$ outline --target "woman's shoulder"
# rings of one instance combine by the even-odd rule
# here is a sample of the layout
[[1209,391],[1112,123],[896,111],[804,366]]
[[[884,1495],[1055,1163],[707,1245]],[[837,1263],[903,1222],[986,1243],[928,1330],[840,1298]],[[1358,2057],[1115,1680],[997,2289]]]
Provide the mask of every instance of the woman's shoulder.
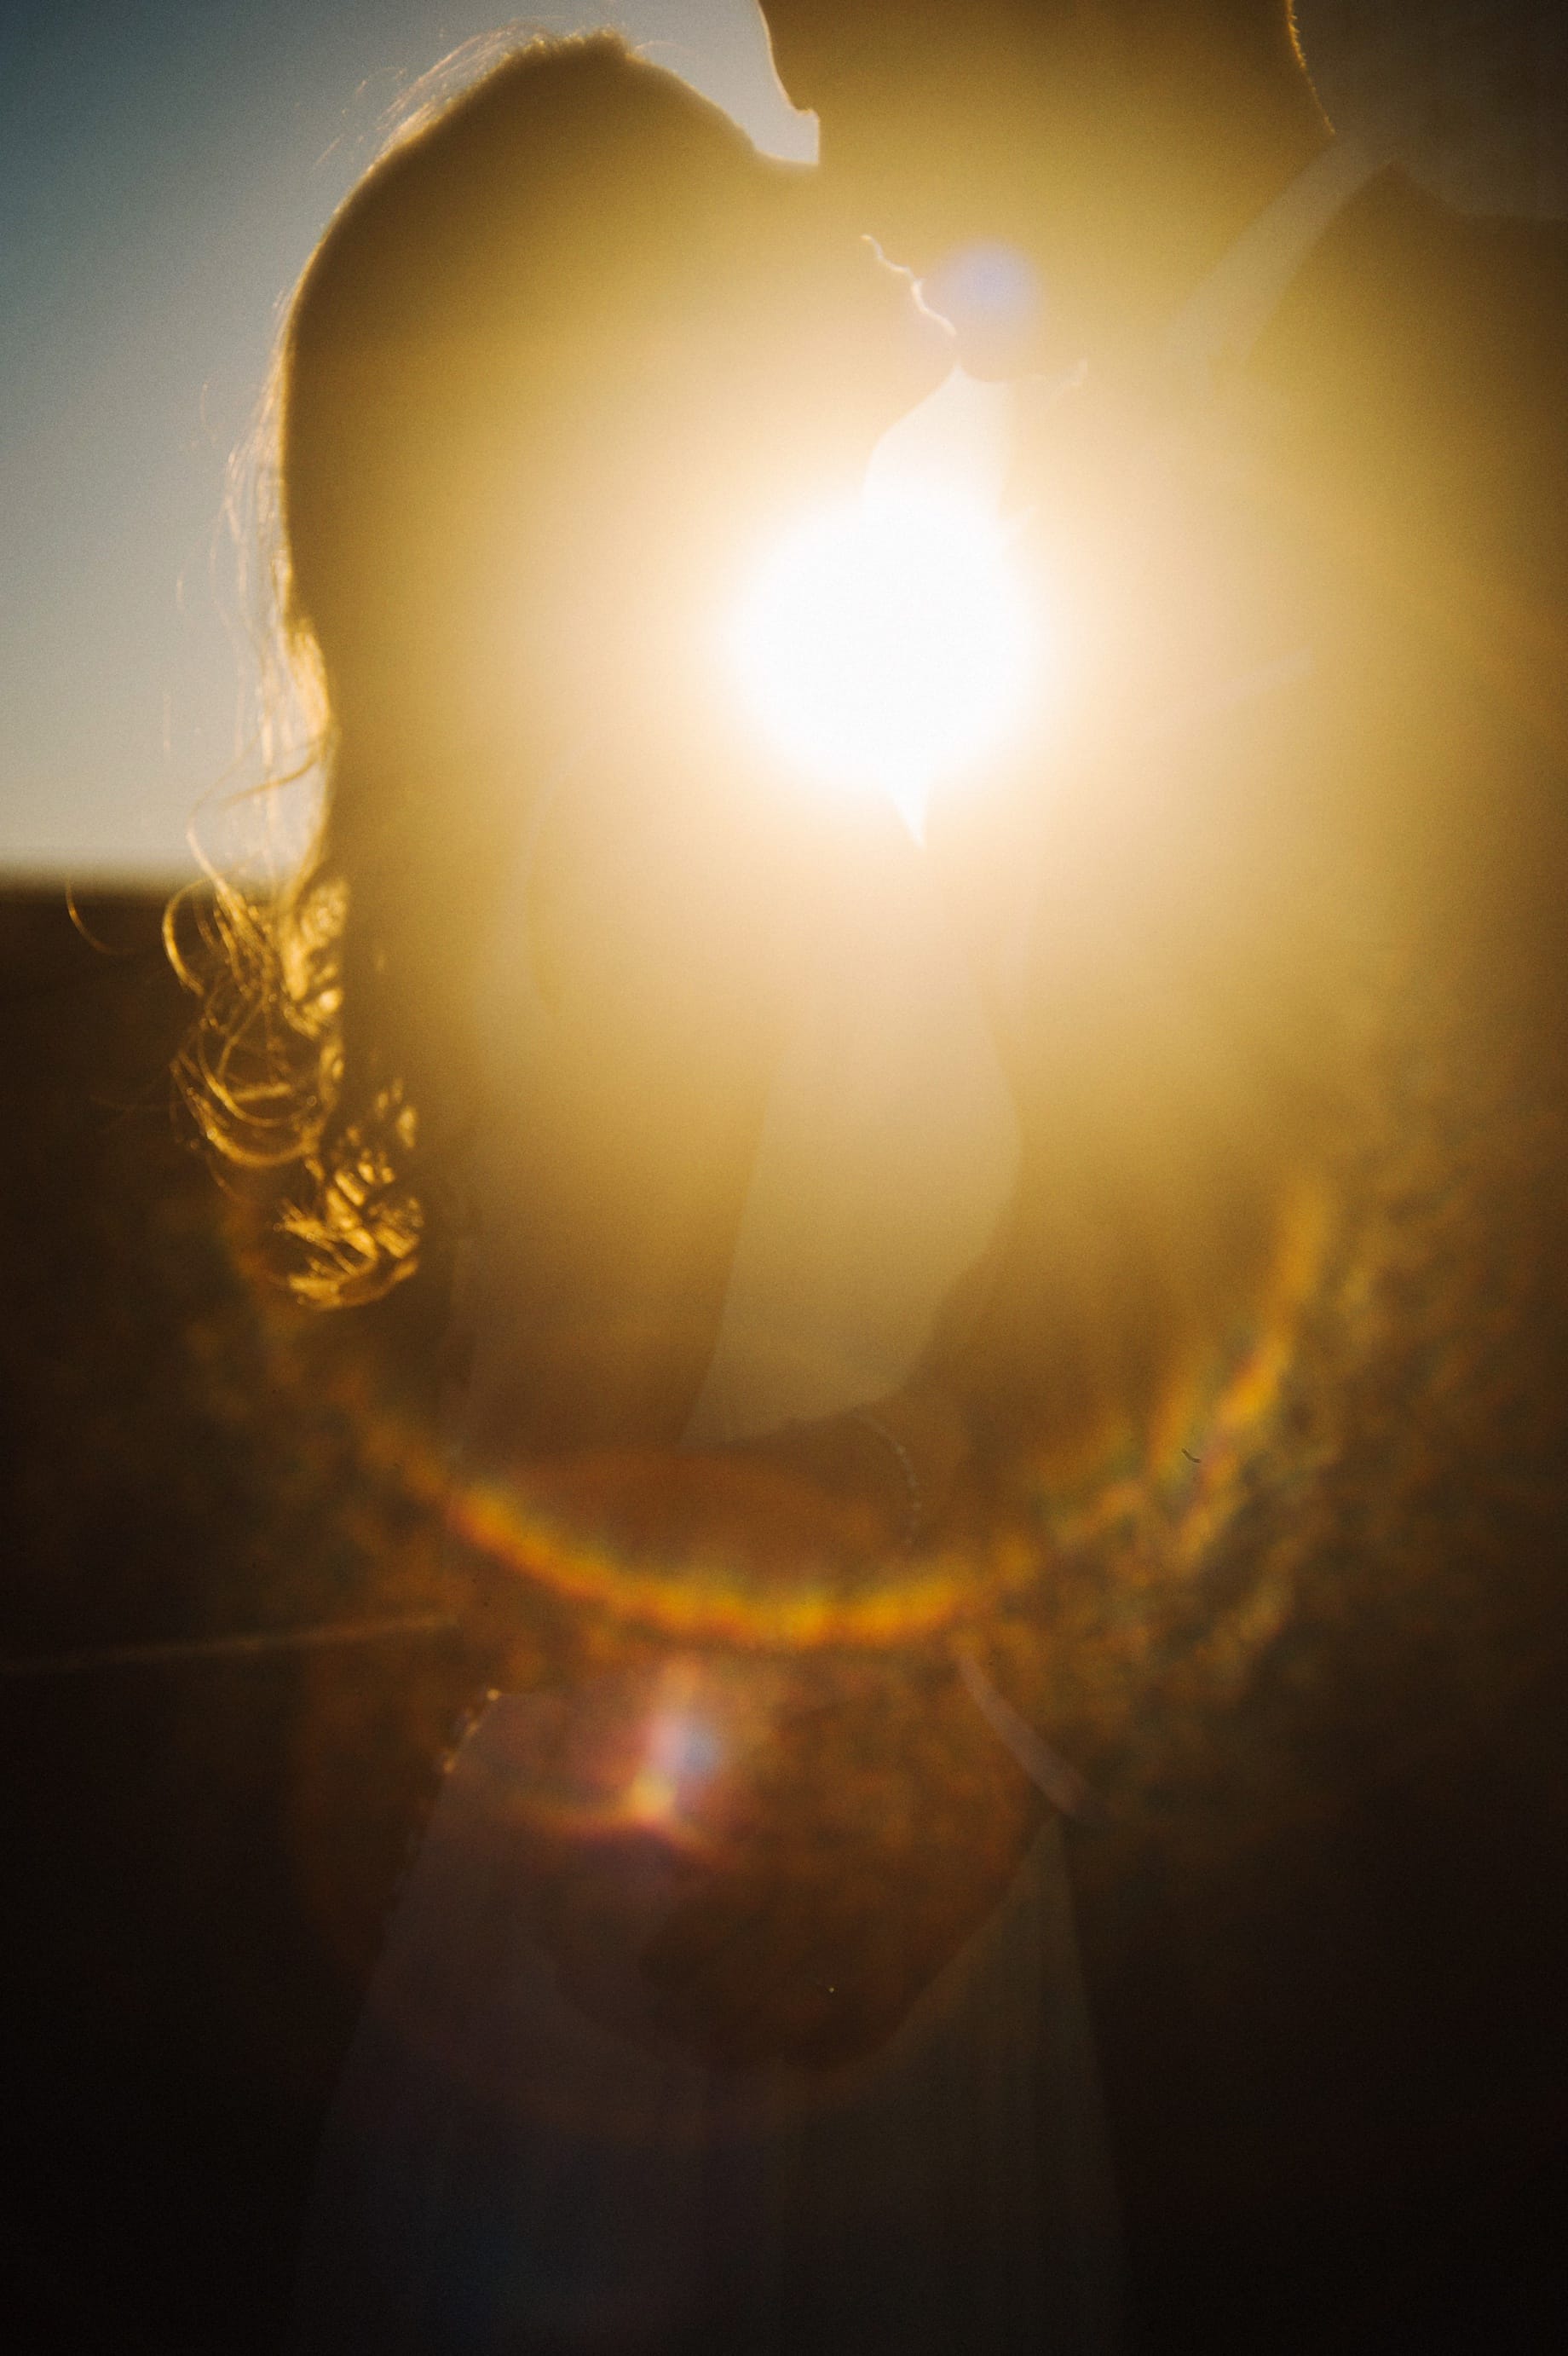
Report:
[[503,889],[478,1011],[485,1104],[472,1167],[481,1345],[467,1409],[471,1445],[553,1446],[608,1433],[673,1436],[683,1429],[710,1358],[788,1004],[787,954],[776,912],[778,833],[741,779],[643,759],[612,740],[572,765],[518,846],[513,876]]
[[627,1013],[721,1019],[725,1001],[754,1001],[760,1012],[786,990],[821,861],[811,814],[773,778],[730,762],[697,757],[680,763],[645,752],[623,737],[608,736],[576,764],[539,823],[521,894],[535,975],[545,1003],[565,1015],[587,1014],[618,1001]]

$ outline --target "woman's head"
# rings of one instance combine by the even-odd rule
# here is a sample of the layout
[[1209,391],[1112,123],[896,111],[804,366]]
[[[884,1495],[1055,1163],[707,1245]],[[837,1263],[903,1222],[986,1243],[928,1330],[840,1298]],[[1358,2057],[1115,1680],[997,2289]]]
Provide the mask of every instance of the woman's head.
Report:
[[287,320],[277,381],[280,603],[290,659],[321,692],[326,804],[313,861],[285,896],[259,907],[219,890],[223,956],[181,1076],[209,1139],[238,1157],[304,1166],[288,1221],[314,1260],[304,1286],[331,1300],[377,1290],[412,1262],[427,1168],[446,1151],[464,1115],[465,945],[483,933],[485,894],[541,774],[618,710],[639,735],[725,691],[717,665],[703,678],[721,604],[768,524],[860,467],[878,433],[928,386],[941,365],[901,284],[827,219],[809,176],[763,160],[722,113],[607,36],[528,45],[406,127],[339,209],[304,274]]
[[912,392],[901,290],[865,248],[827,231],[806,177],[763,161],[728,119],[676,80],[602,37],[524,48],[401,139],[363,180],[328,230],[302,284],[287,328],[282,382],[282,487],[293,624],[317,641],[338,723],[490,739],[565,727],[608,686],[624,695],[652,638],[667,665],[747,534],[822,477],[851,468]]

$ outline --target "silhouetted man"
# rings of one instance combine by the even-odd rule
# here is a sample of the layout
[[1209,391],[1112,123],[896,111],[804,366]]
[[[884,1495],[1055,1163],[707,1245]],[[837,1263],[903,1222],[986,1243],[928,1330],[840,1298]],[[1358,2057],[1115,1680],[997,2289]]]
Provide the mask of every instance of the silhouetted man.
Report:
[[1564,2115],[1556,2015],[1565,1961],[1559,1569],[1568,1525],[1568,1009],[1560,924],[1568,887],[1568,242],[1556,226],[1456,218],[1325,125],[1278,0],[763,0],[785,89],[821,115],[823,168],[848,210],[954,315],[973,369],[1020,377],[1017,496],[1057,639],[1059,685],[1032,744],[933,830],[1012,1057],[1025,1134],[1023,1175],[986,1306],[948,1344],[986,1472],[969,1505],[972,1544],[1021,1532],[1045,1563],[1039,1612],[1010,1649],[1019,1700],[1107,1782],[1122,1830],[1081,1857],[1081,1885],[1136,2244],[1156,2344],[1301,2346],[1382,2282],[1354,2346],[1533,2346],[1556,2287],[1524,2225]]

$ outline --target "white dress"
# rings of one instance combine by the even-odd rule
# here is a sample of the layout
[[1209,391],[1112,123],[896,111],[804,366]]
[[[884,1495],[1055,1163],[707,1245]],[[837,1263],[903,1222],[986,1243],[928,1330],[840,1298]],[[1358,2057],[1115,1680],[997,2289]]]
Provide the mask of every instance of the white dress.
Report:
[[[1051,1823],[992,1916],[943,1971],[883,2051],[845,2068],[720,2070],[588,2020],[560,1989],[507,1813],[540,1697],[494,1700],[456,1757],[396,1911],[332,2114],[302,2275],[294,2350],[381,2356],[1099,2356],[1120,2344],[1118,2228],[1060,1836]],[[985,1246],[1015,1179],[1015,1115],[972,979],[946,927],[919,851],[889,806],[873,862],[823,924],[771,1092],[717,1344],[688,1437],[712,1445],[875,1399],[909,1373],[943,1297]],[[549,1053],[549,1014],[540,1007],[535,1052]]]

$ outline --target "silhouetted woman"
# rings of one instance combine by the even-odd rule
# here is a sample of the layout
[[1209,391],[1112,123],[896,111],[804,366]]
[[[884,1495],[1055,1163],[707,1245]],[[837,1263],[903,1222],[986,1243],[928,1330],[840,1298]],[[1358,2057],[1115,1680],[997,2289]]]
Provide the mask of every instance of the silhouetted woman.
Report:
[[453,1524],[492,1636],[496,1693],[456,1758],[399,1905],[334,2109],[307,2244],[294,2344],[316,2351],[1029,2350],[1101,2347],[1109,2210],[1060,1860],[1031,1790],[969,1703],[944,1645],[964,1584],[917,1554],[964,1440],[919,1365],[937,1306],[987,1242],[1011,1179],[1013,1117],[976,997],[898,816],[880,800],[816,797],[769,767],[731,703],[722,625],[756,550],[807,500],[853,487],[877,435],[946,365],[901,283],[819,215],[810,177],[763,162],[722,115],[605,37],[515,52],[394,145],[337,214],[294,298],[281,363],[280,480],[288,641],[322,700],[327,791],[316,850],[281,901],[221,904],[232,958],[186,1066],[218,1142],[294,1166],[289,1228],[306,1292],[345,1305],[396,1281],[444,1219],[458,1235]]

